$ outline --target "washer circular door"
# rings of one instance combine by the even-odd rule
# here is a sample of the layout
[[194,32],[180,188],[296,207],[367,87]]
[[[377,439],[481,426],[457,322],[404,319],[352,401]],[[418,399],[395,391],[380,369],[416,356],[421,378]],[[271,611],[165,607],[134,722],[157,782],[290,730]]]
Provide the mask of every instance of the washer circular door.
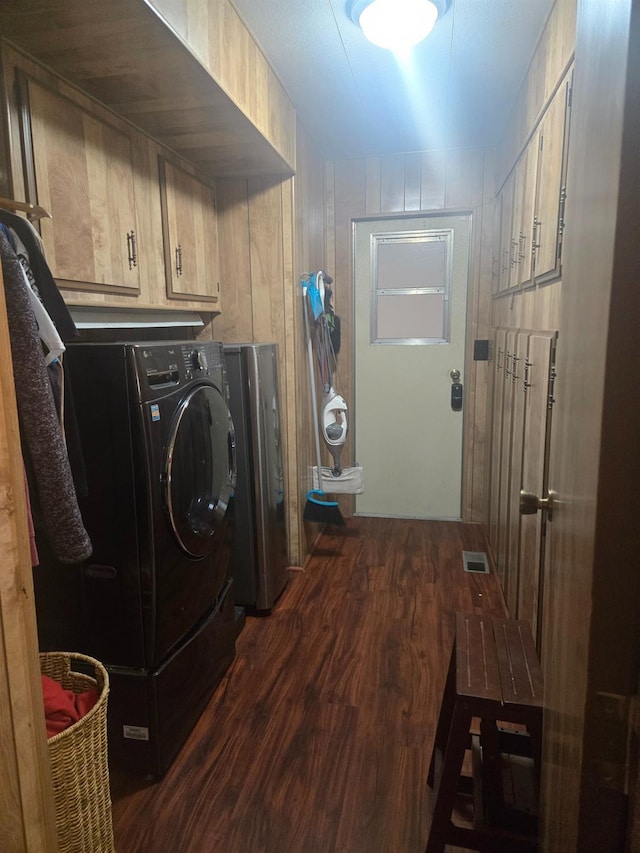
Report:
[[235,454],[235,441],[232,422],[225,398],[214,385],[201,384],[192,388],[179,405],[171,428],[165,461],[166,505],[170,524],[179,545],[186,554],[194,558],[204,557],[214,548],[213,538],[225,515],[235,484],[236,475]]

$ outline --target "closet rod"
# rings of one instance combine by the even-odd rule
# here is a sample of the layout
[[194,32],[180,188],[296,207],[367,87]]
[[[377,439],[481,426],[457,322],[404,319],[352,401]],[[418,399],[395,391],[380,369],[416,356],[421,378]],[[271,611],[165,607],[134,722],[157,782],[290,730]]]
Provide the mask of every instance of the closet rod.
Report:
[[12,199],[0,197],[0,207],[10,210],[26,212],[30,219],[51,218],[51,215],[43,207],[24,202],[17,201]]

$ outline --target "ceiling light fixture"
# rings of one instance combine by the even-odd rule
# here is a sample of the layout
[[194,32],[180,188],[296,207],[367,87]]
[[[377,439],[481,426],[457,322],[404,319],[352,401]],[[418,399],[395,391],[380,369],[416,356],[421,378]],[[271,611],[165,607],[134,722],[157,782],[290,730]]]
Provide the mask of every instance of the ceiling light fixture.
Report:
[[406,50],[414,46],[427,37],[432,30],[439,16],[444,15],[451,0],[350,0],[349,13],[352,20],[360,26],[367,39],[378,46],[396,51]]

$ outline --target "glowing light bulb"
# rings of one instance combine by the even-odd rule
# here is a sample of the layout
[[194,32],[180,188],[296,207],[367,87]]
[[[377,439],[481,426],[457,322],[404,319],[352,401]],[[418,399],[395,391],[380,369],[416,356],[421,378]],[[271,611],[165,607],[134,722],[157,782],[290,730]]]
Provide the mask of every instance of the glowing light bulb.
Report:
[[431,0],[374,0],[359,14],[359,23],[367,39],[378,46],[398,52],[406,51],[427,37],[432,30],[438,17],[438,9]]

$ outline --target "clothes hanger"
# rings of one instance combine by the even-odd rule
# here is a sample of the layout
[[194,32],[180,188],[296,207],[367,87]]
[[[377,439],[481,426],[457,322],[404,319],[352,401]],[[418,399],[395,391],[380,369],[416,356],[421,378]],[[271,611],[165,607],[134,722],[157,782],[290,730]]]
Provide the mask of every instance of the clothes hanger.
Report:
[[26,212],[30,219],[52,218],[50,214],[43,207],[24,202],[17,201],[12,199],[0,197],[0,207],[5,209]]

